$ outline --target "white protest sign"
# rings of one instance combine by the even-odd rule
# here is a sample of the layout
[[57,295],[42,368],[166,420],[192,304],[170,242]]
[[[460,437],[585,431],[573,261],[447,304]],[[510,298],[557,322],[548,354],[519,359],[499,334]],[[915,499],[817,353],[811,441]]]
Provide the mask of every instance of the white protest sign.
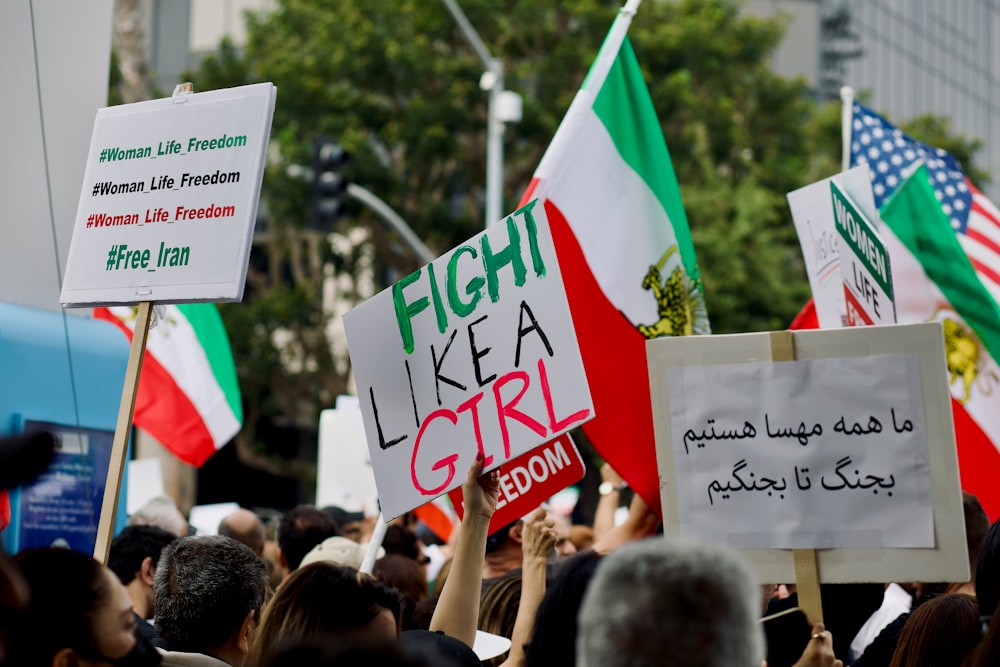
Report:
[[835,181],[852,199],[871,220],[878,219],[867,165],[861,165],[852,169],[788,193],[787,198],[802,250],[820,327],[826,329],[843,327],[846,322],[846,306],[840,266],[839,235],[836,230],[831,201],[830,183]]
[[205,301],[238,301],[242,297],[277,88],[265,83],[100,109],[97,113],[60,299],[67,306],[128,304],[146,300],[167,303]]
[[892,324],[896,322],[889,254],[873,219],[869,219],[834,180],[830,184],[836,228],[840,238],[839,248],[841,271],[846,302],[846,322],[848,326],[860,326],[876,324]]
[[[317,472],[316,503],[317,507],[336,506],[348,511],[364,511],[372,516],[378,512],[376,487],[360,409],[356,405],[352,407],[323,410],[320,415]],[[337,405],[348,404],[338,398]]]
[[534,200],[490,228],[347,313],[344,322],[382,509],[388,520],[460,485],[477,452],[482,453],[490,470],[593,417],[593,407],[545,211]]
[[937,323],[794,333],[796,361],[770,362],[769,333],[654,340],[647,347],[666,533],[697,536],[741,549],[765,581],[793,581],[791,550],[817,549],[823,582],[906,580],[964,580],[967,575],[961,498],[948,392],[944,381],[943,334]]

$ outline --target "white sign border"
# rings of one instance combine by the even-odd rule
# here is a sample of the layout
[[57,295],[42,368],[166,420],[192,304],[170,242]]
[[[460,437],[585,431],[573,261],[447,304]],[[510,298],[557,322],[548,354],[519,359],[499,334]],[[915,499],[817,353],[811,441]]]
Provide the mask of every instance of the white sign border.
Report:
[[[855,357],[885,354],[918,354],[927,435],[936,548],[817,549],[816,553],[822,583],[843,583],[909,581],[968,581],[969,573],[963,509],[949,391],[947,387],[942,328],[937,322],[794,332],[796,359]],[[669,401],[665,367],[698,366],[771,361],[770,336],[766,333],[681,337],[647,341],[647,356],[665,534],[679,536],[680,522],[677,498],[678,490],[671,435]],[[795,582],[792,549],[739,549],[762,582]]]

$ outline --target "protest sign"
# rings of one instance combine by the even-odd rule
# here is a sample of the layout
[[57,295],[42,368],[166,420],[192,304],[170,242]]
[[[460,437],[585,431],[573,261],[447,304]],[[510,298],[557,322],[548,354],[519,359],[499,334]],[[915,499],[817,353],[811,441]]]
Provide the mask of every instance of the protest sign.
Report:
[[794,581],[791,549],[817,549],[822,582],[909,580],[965,581],[968,573],[956,455],[944,369],[943,337],[940,324],[928,324],[794,333],[794,361],[773,363],[768,333],[658,340],[646,343],[667,533],[699,536],[744,550],[763,581]]
[[275,86],[265,83],[105,108],[97,111],[60,299],[67,306],[130,304],[142,301],[169,303],[204,301],[239,301],[242,297],[275,99]]
[[874,219],[869,219],[834,180],[830,184],[836,230],[840,238],[839,248],[841,273],[846,304],[846,326],[860,326],[876,324],[892,324],[896,322],[894,300],[889,255],[884,242],[875,225]]
[[[321,411],[319,426],[319,443],[317,467],[316,504],[319,507],[336,506],[351,512],[364,511],[370,514],[377,513],[377,492],[360,409],[356,405],[347,407]],[[347,403],[338,399],[338,406]]]
[[592,418],[592,403],[545,211],[533,200],[506,218],[347,313],[344,320],[371,459],[384,515],[391,519],[460,485],[477,452],[482,454],[489,470]]
[[[568,433],[557,438],[503,465],[500,476],[500,493],[495,512],[491,520],[488,533],[491,534],[514,521],[525,516],[558,492],[582,479],[586,471],[584,461]],[[462,488],[458,487],[448,494],[460,519],[464,516]]]
[[787,198],[802,250],[820,327],[826,329],[843,327],[846,323],[846,305],[841,274],[840,243],[835,224],[831,195],[830,184],[835,181],[842,191],[847,193],[869,220],[878,219],[867,165],[861,165],[854,168],[788,193]]

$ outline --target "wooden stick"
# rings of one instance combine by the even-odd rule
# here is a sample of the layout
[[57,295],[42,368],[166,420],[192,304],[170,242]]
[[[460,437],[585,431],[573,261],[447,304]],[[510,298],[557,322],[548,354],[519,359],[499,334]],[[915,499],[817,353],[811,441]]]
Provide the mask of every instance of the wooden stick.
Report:
[[139,303],[131,345],[107,476],[94,551],[94,558],[104,564],[108,561],[110,546],[113,535],[119,496],[126,460],[127,448],[132,429],[132,422],[140,373],[148,338],[153,302],[145,301]]
[[[792,549],[797,589],[798,605],[804,612],[812,623],[823,623],[823,618],[817,556],[815,549]],[[796,358],[793,332],[789,331],[770,332],[771,359],[775,362],[792,361]]]

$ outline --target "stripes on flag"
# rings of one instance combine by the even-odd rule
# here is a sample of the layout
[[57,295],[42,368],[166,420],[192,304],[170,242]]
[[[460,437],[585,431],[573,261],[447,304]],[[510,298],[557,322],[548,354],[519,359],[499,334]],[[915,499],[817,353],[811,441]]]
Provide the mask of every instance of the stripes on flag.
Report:
[[1000,302],[1000,210],[968,180],[960,164],[953,156],[942,149],[917,141],[865,106],[855,103],[853,107],[851,150],[851,165],[869,164],[876,207],[880,208],[921,162],[926,164],[928,175],[942,210],[948,217],[964,251],[969,258],[979,278],[995,301]]

